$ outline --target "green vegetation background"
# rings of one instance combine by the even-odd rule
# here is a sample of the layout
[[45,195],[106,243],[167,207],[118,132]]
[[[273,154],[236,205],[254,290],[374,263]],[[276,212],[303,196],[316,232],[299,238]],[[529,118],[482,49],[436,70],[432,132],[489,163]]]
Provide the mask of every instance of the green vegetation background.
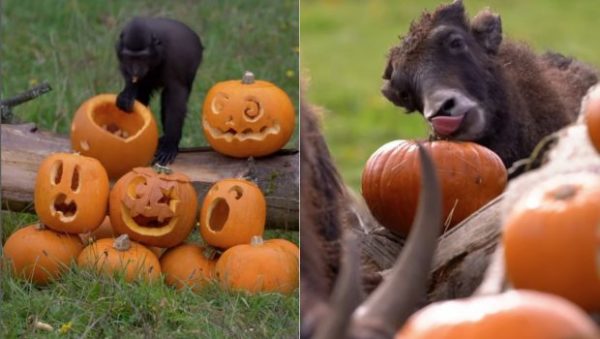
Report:
[[[218,81],[240,78],[245,70],[252,70],[258,78],[270,81],[283,88],[298,107],[299,17],[297,0],[212,0],[208,1],[184,0],[173,1],[151,0],[6,0],[1,2],[0,69],[0,93],[2,97],[10,97],[42,81],[48,81],[54,90],[13,110],[18,120],[35,122],[42,128],[67,135],[73,113],[85,99],[100,93],[119,92],[123,85],[119,72],[114,47],[119,32],[125,22],[134,16],[166,16],[185,22],[200,35],[205,48],[204,60],[199,70],[189,104],[182,146],[196,146],[205,145],[200,124],[200,112],[205,93]],[[177,293],[163,284],[126,284],[116,280],[98,277],[73,269],[60,282],[41,289],[15,280],[8,274],[0,272],[0,338],[33,337],[142,337],[295,338],[298,332],[299,307],[298,296],[262,295],[253,297],[235,293],[226,293],[214,286],[198,296],[189,291]],[[2,212],[2,243],[16,228],[35,221],[32,215]],[[298,232],[268,231],[267,237],[285,237],[298,243]],[[50,333],[35,329],[33,325],[35,319],[48,323],[56,329]],[[159,123],[159,95],[150,104]],[[298,132],[287,146],[296,148]]]
[[[341,171],[343,177],[350,186],[358,190],[363,166],[367,159],[378,147],[390,140],[427,137],[427,127],[419,113],[407,115],[384,98],[379,92],[388,49],[399,42],[398,36],[405,35],[412,19],[417,19],[425,9],[432,11],[440,4],[451,1],[427,0],[414,1],[402,0],[339,1],[301,0],[301,72],[308,80],[308,97],[312,103],[322,106],[327,110],[323,119],[325,135],[333,156]],[[596,0],[567,1],[563,0],[463,0],[470,17],[487,6],[501,15],[505,37],[527,42],[537,51],[554,50],[600,67],[600,47],[598,36],[600,29],[600,6]]]

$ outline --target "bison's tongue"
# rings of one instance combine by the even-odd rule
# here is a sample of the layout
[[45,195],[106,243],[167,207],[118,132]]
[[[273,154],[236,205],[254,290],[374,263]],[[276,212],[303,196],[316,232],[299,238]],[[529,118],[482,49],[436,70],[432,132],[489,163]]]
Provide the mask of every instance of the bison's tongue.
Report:
[[459,116],[440,116],[432,118],[431,122],[435,132],[439,135],[443,136],[447,136],[455,132],[460,126],[465,115]]

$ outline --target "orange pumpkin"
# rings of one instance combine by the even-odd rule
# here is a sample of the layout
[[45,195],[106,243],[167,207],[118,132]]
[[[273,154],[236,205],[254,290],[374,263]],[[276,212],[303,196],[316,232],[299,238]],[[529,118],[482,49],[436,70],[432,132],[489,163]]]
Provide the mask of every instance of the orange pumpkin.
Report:
[[216,151],[234,157],[264,156],[275,152],[283,147],[293,134],[295,123],[294,107],[290,99],[285,92],[270,82],[257,80],[252,73],[246,72],[242,81],[236,80],[221,82],[213,86],[206,96],[203,107],[202,122],[205,138]]
[[242,179],[224,179],[214,184],[209,190],[202,204],[200,220],[200,232],[204,240],[210,245],[225,249],[237,245],[249,243],[252,236],[263,235],[266,217],[266,201],[259,187],[252,182]]
[[173,247],[184,241],[192,230],[196,221],[197,201],[197,194],[188,177],[181,173],[158,173],[151,168],[136,168],[117,181],[110,194],[110,219],[116,233],[129,235],[131,239],[150,246],[165,247]]
[[428,306],[411,316],[405,325],[396,335],[395,339],[481,339],[485,338],[504,339],[515,339],[520,338],[535,339],[598,338],[600,334],[597,327],[585,313],[574,305],[563,299],[553,295],[530,291],[510,291],[502,294],[447,301],[435,303]]
[[[443,212],[446,220],[449,219],[448,228],[454,226],[498,195],[504,190],[507,182],[507,172],[500,158],[490,150],[474,143],[467,142],[434,141],[422,143],[434,160],[440,181],[443,198]],[[415,215],[419,194],[421,173],[416,141],[398,140],[387,143],[376,151],[366,163],[362,176],[362,193],[369,208],[376,219],[384,226],[403,235],[408,234]]]
[[585,122],[587,127],[588,135],[592,144],[597,151],[600,152],[600,86],[597,86],[589,93],[586,101],[584,101],[584,107],[583,109]]
[[134,103],[133,112],[127,113],[120,110],[116,105],[116,94],[102,94],[90,98],[81,105],[74,116],[71,129],[71,144],[73,149],[82,154],[96,158],[102,163],[111,178],[116,179],[135,167],[148,165],[152,159],[157,147],[158,139],[158,128],[150,110],[138,101]]
[[123,274],[125,281],[131,282],[137,279],[152,281],[160,278],[161,272],[160,264],[157,257],[152,251],[140,244],[131,241],[126,234],[124,234],[115,239],[109,238],[100,239],[84,248],[77,260],[79,267],[92,268],[98,272],[109,275],[117,273]]
[[100,225],[106,213],[109,189],[109,182],[106,172],[102,166],[96,159],[76,154],[57,153],[49,156],[40,165],[36,179],[34,196],[35,210],[42,223],[57,231],[77,234],[94,230]]
[[76,260],[78,255],[83,250],[83,245],[77,236],[63,233],[59,233],[45,228],[39,224],[34,224],[22,228],[11,234],[4,245],[4,256],[12,265],[13,270],[17,277],[39,284],[45,284],[52,280],[58,279],[63,272],[67,269],[71,262]]
[[533,289],[556,294],[568,299],[589,311],[600,311],[600,179],[595,175],[573,174],[554,178],[537,186],[517,203],[507,218],[503,230],[503,238],[507,275],[514,286],[518,288]]
[[264,244],[278,247],[284,250],[293,255],[299,260],[300,255],[300,251],[297,245],[292,242],[285,239],[270,239],[264,241]]
[[299,262],[294,255],[276,245],[266,245],[260,236],[253,236],[250,244],[235,246],[225,251],[217,262],[215,269],[216,276],[224,288],[234,290],[242,290],[252,294],[260,292],[277,292],[285,294],[290,294],[297,289],[299,282]]
[[214,275],[214,269],[216,262],[213,258],[214,250],[212,254],[209,250],[193,244],[183,244],[170,249],[165,252],[160,261],[161,267],[165,277],[165,282],[169,285],[181,290],[188,285],[193,291],[198,292],[212,280]]

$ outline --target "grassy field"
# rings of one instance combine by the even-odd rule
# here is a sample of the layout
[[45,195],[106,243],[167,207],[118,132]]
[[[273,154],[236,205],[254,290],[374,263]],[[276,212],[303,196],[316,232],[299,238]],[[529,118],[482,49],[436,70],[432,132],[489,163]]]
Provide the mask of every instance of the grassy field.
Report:
[[[252,70],[259,78],[273,82],[283,88],[298,108],[298,0],[265,0],[249,2],[244,0],[208,1],[109,0],[105,1],[51,0],[5,0],[1,6],[0,94],[7,98],[43,81],[48,81],[53,88],[52,92],[13,110],[19,121],[35,121],[41,128],[67,134],[72,116],[82,102],[95,94],[121,91],[123,84],[118,70],[114,47],[120,29],[127,20],[136,15],[167,16],[185,22],[199,34],[205,47],[204,61],[199,70],[189,105],[182,146],[196,146],[205,145],[200,125],[200,110],[206,92],[216,82],[240,77],[245,70]],[[59,282],[40,288],[15,280],[9,273],[1,273],[0,338],[32,337],[109,337],[143,337],[290,338],[297,337],[299,314],[298,294],[290,297],[270,294],[255,296],[224,292],[215,286],[197,295],[189,291],[178,293],[162,284],[126,284],[118,280],[97,277],[74,269]],[[2,212],[2,242],[17,228],[36,221],[33,215]],[[267,231],[266,238],[283,237],[298,243],[298,232]],[[37,329],[32,325],[35,319],[53,325],[53,333]],[[158,121],[159,101],[156,96],[150,106]],[[287,147],[297,147],[297,132]],[[197,240],[199,234],[195,229],[191,239]]]
[[[387,53],[390,47],[398,43],[398,36],[407,32],[411,20],[418,18],[424,9],[433,10],[442,0],[405,1],[389,0],[354,1],[332,0],[328,1],[302,0],[301,5],[301,71],[309,80],[309,98],[314,103],[329,110],[324,119],[325,134],[333,155],[347,183],[358,190],[363,166],[371,153],[384,143],[393,139],[423,137],[427,135],[427,127],[420,114],[406,115],[383,97],[379,91]],[[488,6],[501,15],[505,37],[527,42],[538,51],[553,50],[576,57],[600,68],[600,45],[596,36],[599,28],[600,6],[593,0],[566,1],[558,0],[519,1],[515,0],[464,0],[465,6],[471,15]]]

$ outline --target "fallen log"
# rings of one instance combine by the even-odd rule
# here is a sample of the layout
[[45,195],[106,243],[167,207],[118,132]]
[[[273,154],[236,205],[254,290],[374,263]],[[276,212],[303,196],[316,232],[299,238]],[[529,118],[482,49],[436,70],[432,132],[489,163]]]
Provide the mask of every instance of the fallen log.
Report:
[[[299,226],[299,152],[295,150],[283,150],[270,157],[255,159],[236,159],[224,156],[207,147],[205,148],[183,149],[170,167],[175,171],[183,172],[190,177],[199,195],[199,201],[202,201],[211,185],[221,179],[235,177],[250,177],[263,189],[267,202],[267,228],[298,230]],[[33,212],[33,194],[36,174],[40,163],[48,155],[55,152],[69,152],[71,148],[67,137],[44,131],[38,130],[34,124],[23,124],[17,125],[1,124],[1,179],[2,209],[23,212]]]
[[[451,230],[440,237],[433,267],[428,295],[428,302],[465,297],[474,293],[483,281],[485,272],[489,265],[500,239],[501,227],[504,218],[521,197],[537,185],[558,175],[570,173],[588,173],[600,175],[600,158],[589,141],[586,127],[581,118],[578,122],[564,128],[553,135],[558,142],[545,153],[546,158],[543,166],[538,169],[527,172],[512,180],[503,194],[483,207]],[[351,223],[353,230],[361,237],[363,260],[371,264],[385,276],[403,246],[404,239],[382,227],[362,210],[357,218],[361,221]]]

